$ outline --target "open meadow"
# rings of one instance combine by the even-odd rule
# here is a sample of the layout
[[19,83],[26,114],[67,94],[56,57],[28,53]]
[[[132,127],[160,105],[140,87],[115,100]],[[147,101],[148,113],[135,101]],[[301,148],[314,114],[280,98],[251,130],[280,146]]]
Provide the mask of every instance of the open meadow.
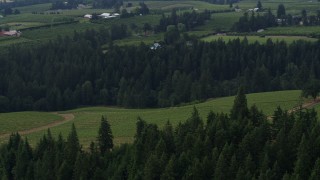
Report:
[[41,126],[54,122],[62,120],[62,117],[59,116],[55,114],[44,112],[14,112],[12,113],[0,113],[0,137],[2,136],[1,135],[17,131],[27,130],[32,128]]
[[[202,118],[205,120],[207,115],[210,111],[217,112],[229,113],[234,100],[234,96],[221,98],[213,99],[201,103],[176,107],[153,109],[128,109],[112,107],[89,107],[60,112],[60,114],[74,114],[74,119],[58,126],[51,128],[52,134],[56,137],[60,133],[66,138],[73,122],[76,126],[81,145],[82,144],[86,147],[96,138],[102,114],[107,118],[111,125],[114,137],[114,141],[116,145],[132,142],[135,132],[137,117],[140,117],[149,123],[155,123],[161,128],[168,120],[175,126],[179,123],[185,121],[191,114],[193,107],[197,108]],[[288,110],[297,106],[301,101],[300,97],[301,91],[297,90],[290,91],[284,91],[260,93],[248,94],[247,97],[249,106],[255,105],[267,115],[272,115],[274,110],[279,106],[284,109]],[[28,122],[22,121],[19,130],[23,129],[31,128],[35,126],[28,123],[29,121],[38,123],[42,116],[44,121],[38,126],[57,120],[61,117],[49,113],[39,114],[39,116],[31,113],[28,117]],[[33,146],[42,137],[46,130],[42,130],[25,135]],[[24,114],[18,113],[10,113],[10,117],[6,122],[13,124],[12,122],[19,121]],[[17,130],[13,128],[9,128],[5,133]],[[6,139],[0,137],[0,141],[4,142]],[[26,124],[26,128],[21,125]],[[4,120],[5,115],[2,119]]]

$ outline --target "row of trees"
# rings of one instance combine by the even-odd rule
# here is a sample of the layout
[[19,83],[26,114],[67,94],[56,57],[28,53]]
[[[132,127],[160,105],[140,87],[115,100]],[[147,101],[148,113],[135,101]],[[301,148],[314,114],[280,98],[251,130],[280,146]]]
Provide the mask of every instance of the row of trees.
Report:
[[247,11],[242,17],[240,17],[238,22],[234,23],[232,30],[239,32],[254,32],[260,29],[263,29],[269,27],[273,27],[278,25],[276,19],[276,18],[272,13],[270,9],[268,11],[261,16],[260,13],[257,13],[251,12],[251,16]]
[[294,16],[290,14],[286,14],[285,8],[283,4],[280,4],[277,10],[277,15],[272,14],[271,10],[270,9],[265,13],[261,16],[260,13],[251,12],[251,14],[247,12],[243,14],[245,15],[239,19],[239,21],[234,24],[232,29],[235,31],[240,32],[251,32],[270,27],[281,26],[287,26],[298,25],[311,26],[320,25],[320,10],[318,10],[316,15],[307,15],[307,11],[306,10],[302,10],[301,12],[301,16]]
[[18,134],[12,135],[8,143],[0,146],[0,173],[2,179],[134,179],[215,179],[219,180],[248,179],[303,179],[316,180],[320,179],[320,125],[315,110],[302,111],[295,114],[289,114],[279,107],[274,113],[272,122],[268,121],[266,116],[254,106],[249,108],[242,88],[238,93],[230,114],[217,113],[209,112],[205,124],[196,108],[184,123],[179,123],[175,128],[168,121],[161,130],[155,125],[138,118],[135,138],[133,144],[125,144],[113,149],[112,136],[108,122],[102,119],[97,142],[91,144],[89,150],[83,150],[80,145],[74,125],[66,141],[60,136],[55,140],[49,131],[38,143],[35,148],[31,148],[27,140],[22,140]]
[[160,20],[158,25],[154,28],[156,32],[163,32],[167,31],[167,27],[171,25],[171,26],[175,26],[180,29],[181,29],[180,32],[187,31],[191,30],[197,26],[204,25],[206,20],[209,20],[211,16],[210,12],[206,10],[204,12],[198,13],[194,11],[190,12],[185,12],[182,14],[177,15],[176,9],[173,9],[170,16],[166,16],[163,14]]
[[123,1],[121,0],[94,0],[93,3],[93,7],[96,8],[108,8],[119,7],[123,5]]
[[[136,15],[146,15],[150,13],[150,11],[148,7],[144,2],[140,2],[139,5],[141,6],[137,8],[132,12],[128,12],[127,9],[123,8],[121,12],[120,18],[127,18],[132,17]],[[131,3],[131,5],[130,8],[132,5]]]
[[79,4],[82,4],[86,1],[82,0],[66,0],[68,1],[62,0],[56,0],[52,2],[52,6],[51,8],[52,10],[59,9],[72,9],[77,8]]
[[[291,89],[302,89],[310,79],[320,79],[320,73],[319,50],[320,42],[294,42],[288,46],[285,42],[273,42],[269,40],[264,44],[253,43],[249,44],[247,40],[242,41],[238,40],[227,42],[220,40],[208,43],[195,40],[185,35],[166,36],[166,40],[168,44],[164,44],[157,50],[150,49],[148,45],[142,44],[134,46],[125,46],[119,47],[112,44],[112,39],[120,39],[125,32],[125,26],[118,25],[112,29],[88,30],[83,33],[77,33],[72,37],[62,37],[38,47],[18,46],[13,46],[0,57],[0,111],[39,110],[56,110],[72,108],[84,105],[117,105],[127,107],[163,107],[176,105],[181,103],[223,96],[234,95],[236,87],[240,84],[244,84],[250,92],[256,92]],[[181,37],[174,41],[167,40],[173,37]],[[106,50],[101,49],[104,44],[109,45]]]
[[15,14],[20,14],[20,11],[17,9],[13,9],[15,10],[11,9],[13,8],[7,7],[3,9],[2,14],[5,16]]

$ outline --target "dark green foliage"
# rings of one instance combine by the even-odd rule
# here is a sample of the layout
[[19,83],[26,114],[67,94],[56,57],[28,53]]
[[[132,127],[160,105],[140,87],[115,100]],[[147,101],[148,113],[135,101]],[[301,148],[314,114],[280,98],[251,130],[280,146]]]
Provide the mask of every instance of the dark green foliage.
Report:
[[315,180],[320,179],[320,159],[318,158],[315,163],[310,176],[309,180]]
[[253,12],[249,13],[248,12],[244,13],[244,16],[239,19],[239,21],[234,24],[232,29],[235,31],[240,32],[254,32],[260,29],[263,29],[269,27],[277,26],[276,19],[274,15],[272,13],[270,9],[267,12],[262,15],[261,15],[258,13]]
[[70,134],[68,136],[67,141],[65,147],[65,160],[69,163],[71,163],[67,165],[69,165],[74,164],[79,151],[80,151],[80,146],[79,141],[75,127],[74,123],[73,125],[72,123],[72,128]]
[[[292,26],[301,25],[300,22],[302,22],[304,26],[315,26],[320,25],[320,20],[318,15],[317,17],[313,15],[307,16],[306,11],[302,11],[302,17],[293,16],[290,14],[286,15],[285,13],[285,9],[283,4],[280,4],[277,11],[277,16],[273,15],[270,9],[269,8],[267,12],[263,14],[262,14],[258,12],[244,13],[244,16],[240,18],[238,22],[235,22],[232,28],[232,30],[239,32],[255,32],[261,29],[264,29],[269,27],[282,26]],[[260,1],[258,1],[258,6]],[[294,76],[297,74],[293,74]],[[289,78],[291,77],[287,77],[285,78]]]
[[121,0],[94,0],[93,3],[93,7],[96,8],[111,8],[115,6],[118,6],[123,4],[123,1]]
[[[184,14],[178,15],[177,14],[175,9],[173,9],[170,16],[167,16],[167,17],[163,14],[161,19],[160,20],[159,24],[155,27],[155,31],[158,32],[163,32],[168,31],[168,26],[172,25],[173,26],[174,26],[181,32],[182,29],[189,30],[191,30],[198,26],[206,24],[205,23],[205,21],[210,19],[211,13],[212,12],[206,11],[199,13],[195,12],[197,11],[187,12],[182,13]],[[182,27],[183,25],[183,29]]]
[[235,120],[241,120],[249,115],[249,111],[247,105],[247,100],[245,94],[245,90],[243,86],[241,86],[238,91],[237,95],[234,101],[233,106],[231,110],[230,117]]
[[16,165],[14,169],[14,173],[13,173],[16,179],[20,179],[24,178],[28,179],[32,179],[33,175],[33,170],[32,161],[31,161],[33,157],[31,148],[27,140],[27,138],[24,142],[20,143],[18,152],[17,153],[16,161]]
[[231,114],[235,119],[226,114],[209,112],[206,125],[195,108],[188,119],[174,128],[168,121],[160,131],[156,125],[147,123],[138,117],[136,137],[133,143],[121,145],[117,147],[112,147],[112,136],[110,126],[106,120],[102,117],[97,146],[92,142],[89,150],[81,150],[74,124],[65,142],[60,135],[56,141],[49,131],[43,136],[34,149],[30,147],[27,140],[22,140],[19,134],[13,134],[7,143],[0,146],[0,172],[1,178],[8,179],[156,179],[160,180],[187,179],[215,179],[230,180],[237,179],[241,180],[254,179],[305,179],[314,180],[319,179],[320,163],[320,124],[314,110],[306,110],[290,114],[279,108],[274,112],[274,120],[270,121],[254,106],[248,110],[244,90],[240,88]]
[[140,14],[143,15],[149,14],[149,9],[145,3],[144,2],[140,2],[139,4],[140,8],[138,8],[137,13],[139,16]]
[[280,18],[284,18],[286,14],[286,12],[285,8],[283,4],[279,4],[278,6],[277,13],[277,17]]
[[259,11],[262,11],[263,9],[261,1],[260,0],[257,2],[257,6],[255,7],[259,8]]
[[[165,42],[157,49],[152,49],[147,45],[128,46],[120,47],[112,44],[112,40],[122,38],[128,35],[126,25],[114,25],[110,29],[88,30],[82,33],[75,33],[73,37],[60,37],[50,42],[35,47],[17,46],[10,47],[7,52],[0,57],[0,112],[27,110],[59,110],[72,108],[84,105],[115,105],[140,108],[149,107],[165,107],[193,101],[236,94],[236,90],[240,83],[246,87],[247,93],[289,89],[301,89],[306,86],[311,79],[320,80],[320,73],[316,70],[320,68],[319,57],[319,42],[295,42],[289,46],[283,42],[273,42],[269,39],[266,44],[249,44],[245,39],[242,43],[238,39],[226,43],[220,40],[209,43],[198,41],[187,35],[180,33],[177,27],[182,17],[173,18],[174,12],[169,19],[164,17],[163,26],[169,30],[165,35]],[[208,14],[191,13],[190,17],[200,19]],[[103,50],[105,44],[110,45]]]
[[99,130],[97,139],[98,141],[98,145],[100,149],[100,152],[103,154],[108,151],[112,150],[113,146],[113,136],[112,134],[110,125],[108,121],[102,115],[101,122]]
[[306,97],[310,96],[315,100],[318,95],[319,95],[320,91],[320,81],[316,79],[313,79],[311,80],[307,83],[303,89],[302,93],[304,97]]

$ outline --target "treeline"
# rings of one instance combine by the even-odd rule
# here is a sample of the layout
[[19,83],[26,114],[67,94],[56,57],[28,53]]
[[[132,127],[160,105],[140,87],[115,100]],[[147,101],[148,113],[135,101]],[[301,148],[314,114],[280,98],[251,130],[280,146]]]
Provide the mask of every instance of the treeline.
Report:
[[242,32],[255,32],[260,29],[264,29],[270,27],[278,26],[277,20],[276,16],[272,14],[271,10],[269,9],[267,12],[262,15],[259,14],[261,13],[257,13],[251,12],[251,14],[247,12],[241,17],[240,17],[238,22],[235,22],[232,28],[233,31]]
[[72,9],[77,8],[79,4],[82,4],[86,1],[80,0],[66,0],[68,1],[62,0],[56,0],[52,2],[51,10],[52,8],[52,10],[59,9]]
[[123,0],[93,0],[93,2],[92,3],[94,8],[113,8],[113,7],[117,9],[118,8],[123,5]]
[[[59,110],[73,108],[84,105],[88,106],[95,105],[117,105],[127,107],[163,107],[176,105],[181,103],[223,96],[234,95],[236,87],[240,84],[244,84],[250,92],[256,92],[295,89],[302,89],[310,79],[320,79],[320,71],[319,53],[320,42],[295,42],[289,45],[284,42],[273,42],[269,40],[264,44],[255,43],[249,44],[246,39],[242,43],[239,39],[228,42],[216,41],[210,43],[194,40],[186,35],[176,35],[181,37],[155,50],[144,44],[133,46],[124,46],[120,47],[113,45],[111,39],[118,39],[125,35],[125,26],[116,25],[116,28],[96,30],[88,30],[83,33],[77,33],[72,37],[59,38],[39,47],[13,46],[4,54],[0,58],[0,112],[27,110]],[[103,51],[102,46],[107,44],[108,48]]]
[[13,134],[7,143],[0,146],[0,173],[2,179],[119,179],[159,179],[163,180],[174,179],[213,179],[220,180],[263,179],[303,179],[316,180],[320,179],[320,125],[315,110],[302,111],[295,114],[290,114],[280,108],[274,112],[272,121],[267,120],[266,116],[254,106],[248,109],[246,98],[242,90],[240,90],[229,115],[227,114],[210,112],[204,122],[195,108],[192,114],[185,123],[181,123],[174,127],[168,121],[161,130],[157,125],[146,123],[143,119],[138,118],[135,138],[133,144],[126,144],[114,148],[109,122],[102,117],[101,125],[97,138],[97,142],[92,142],[88,150],[82,149],[74,125],[66,141],[61,135],[56,139],[52,137],[50,131],[38,142],[35,148],[31,148],[27,139],[23,140],[18,134]]
[[205,21],[210,19],[211,15],[210,11],[205,10],[205,11],[198,13],[194,11],[190,12],[184,12],[184,13],[180,15],[177,14],[176,9],[173,9],[170,16],[166,16],[163,14],[160,20],[158,25],[154,28],[156,32],[165,32],[167,31],[167,27],[171,25],[178,27],[179,29],[183,29],[182,32],[191,30],[197,26],[205,25]]
[[277,11],[277,15],[273,14],[270,9],[265,13],[262,14],[253,12],[249,13],[247,12],[240,18],[238,22],[234,23],[233,27],[232,28],[233,31],[242,32],[254,32],[260,29],[264,29],[269,27],[282,26],[294,26],[298,25],[309,26],[315,26],[320,25],[320,10],[318,10],[316,15],[307,15],[307,11],[302,9],[301,16],[294,16],[290,14],[286,14],[285,9],[283,5],[279,5],[279,7]]
[[230,4],[237,3],[241,0],[201,0],[203,1],[214,4],[222,4],[220,5],[224,4],[228,4],[226,5]]

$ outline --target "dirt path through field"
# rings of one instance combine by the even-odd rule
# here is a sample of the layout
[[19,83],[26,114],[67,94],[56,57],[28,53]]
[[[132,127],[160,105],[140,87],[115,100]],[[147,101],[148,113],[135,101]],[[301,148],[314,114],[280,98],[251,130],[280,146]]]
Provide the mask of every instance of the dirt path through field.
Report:
[[293,109],[288,110],[288,113],[292,113],[300,110],[301,109],[306,109],[311,108],[319,104],[320,104],[320,98],[317,98],[317,99],[307,102],[305,102],[300,108],[299,106],[297,107],[291,108]]
[[[295,107],[287,111],[289,114],[293,113],[302,109],[306,109],[311,108],[319,104],[320,104],[320,97],[316,99],[311,101],[306,102],[300,106]],[[273,116],[268,116],[267,118],[268,120],[272,120],[273,118]]]
[[[21,135],[25,135],[40,131],[45,130],[49,128],[50,128],[61,125],[73,120],[74,118],[74,114],[69,113],[67,114],[60,114],[56,112],[52,114],[54,114],[63,117],[63,120],[53,122],[53,123],[46,124],[46,125],[29,129],[20,131],[17,132]],[[3,139],[8,137],[13,133],[6,133],[8,134],[4,134],[0,135],[0,139]]]

